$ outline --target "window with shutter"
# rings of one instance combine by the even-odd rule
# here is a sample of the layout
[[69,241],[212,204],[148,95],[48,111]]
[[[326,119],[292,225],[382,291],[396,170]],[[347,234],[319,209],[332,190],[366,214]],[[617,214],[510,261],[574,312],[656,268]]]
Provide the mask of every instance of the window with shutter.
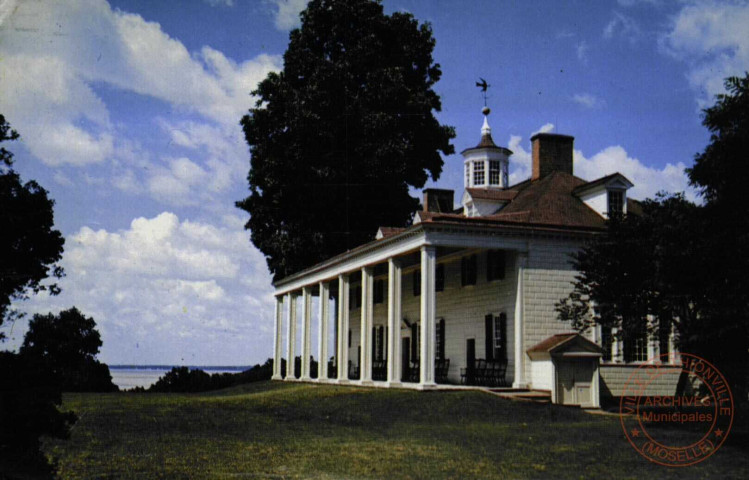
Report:
[[507,315],[503,312],[498,316],[494,317],[494,360],[507,360]]

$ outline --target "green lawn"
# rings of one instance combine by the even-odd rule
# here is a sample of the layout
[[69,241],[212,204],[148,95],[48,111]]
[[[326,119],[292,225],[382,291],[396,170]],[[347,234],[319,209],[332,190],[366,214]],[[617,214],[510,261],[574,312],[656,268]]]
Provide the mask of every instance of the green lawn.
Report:
[[640,457],[626,442],[617,416],[590,415],[578,409],[516,402],[479,392],[421,392],[263,382],[206,394],[66,394],[63,408],[74,410],[80,417],[68,441],[47,441],[45,451],[57,459],[61,478],[377,478],[632,478],[749,478],[749,456],[744,446],[747,436],[736,430],[717,454],[697,466],[676,469],[657,466]]

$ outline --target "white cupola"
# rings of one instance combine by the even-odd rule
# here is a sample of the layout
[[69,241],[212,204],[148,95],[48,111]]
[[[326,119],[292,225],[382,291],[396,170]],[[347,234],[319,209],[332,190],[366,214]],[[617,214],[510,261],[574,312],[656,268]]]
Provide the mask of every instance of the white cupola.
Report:
[[513,154],[509,149],[497,146],[491,136],[491,128],[488,122],[489,108],[485,106],[482,110],[484,117],[483,125],[481,129],[481,140],[477,146],[466,149],[461,152],[464,158],[464,188],[507,188],[509,184],[509,156]]

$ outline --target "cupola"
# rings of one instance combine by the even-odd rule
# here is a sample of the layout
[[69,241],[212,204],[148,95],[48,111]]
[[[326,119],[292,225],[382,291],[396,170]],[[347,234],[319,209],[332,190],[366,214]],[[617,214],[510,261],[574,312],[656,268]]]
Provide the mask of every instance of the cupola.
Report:
[[507,188],[509,184],[509,156],[513,154],[509,149],[497,146],[492,139],[488,118],[491,111],[488,107],[484,107],[482,111],[484,117],[480,142],[474,147],[466,149],[461,152],[464,158],[464,188]]

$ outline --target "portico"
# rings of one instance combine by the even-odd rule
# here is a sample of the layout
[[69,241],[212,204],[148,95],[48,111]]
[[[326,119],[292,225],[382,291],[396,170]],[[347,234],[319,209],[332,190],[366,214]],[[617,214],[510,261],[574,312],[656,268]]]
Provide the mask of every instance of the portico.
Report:
[[[521,341],[524,295],[522,285],[527,244],[519,235],[500,235],[485,229],[483,234],[434,225],[417,219],[417,223],[407,229],[390,234],[276,283],[276,304],[273,379],[282,380],[428,389],[437,387],[435,368],[440,359],[448,359],[449,369],[441,381],[460,384],[460,370],[468,367],[466,341],[487,345],[492,342],[507,342],[502,351],[512,368],[507,375],[518,386],[523,386],[525,363],[516,344]],[[501,252],[506,261],[502,266],[502,279],[484,282],[483,278],[468,280],[459,278],[467,258],[475,263],[490,256],[488,252]],[[487,313],[499,318],[500,312],[513,323],[501,332],[506,338],[494,338],[494,326],[489,340],[484,324]],[[313,311],[312,298],[316,297],[316,332],[311,331]],[[317,358],[317,374],[313,375],[310,368],[312,356]],[[317,351],[312,352],[310,339],[316,334]],[[299,372],[293,369],[297,355],[301,359]],[[491,356],[493,345],[485,347],[484,356]],[[284,376],[281,370],[282,358],[288,366]],[[416,376],[405,375],[409,368]],[[464,311],[463,304],[474,307]]]

